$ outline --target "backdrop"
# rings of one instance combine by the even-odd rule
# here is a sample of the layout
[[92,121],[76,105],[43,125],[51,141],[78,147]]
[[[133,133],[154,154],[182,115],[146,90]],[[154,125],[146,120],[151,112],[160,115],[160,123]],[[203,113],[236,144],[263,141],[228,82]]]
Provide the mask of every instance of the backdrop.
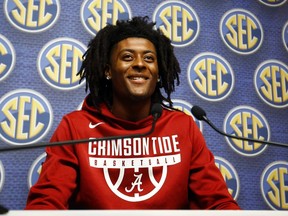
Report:
[[[181,65],[181,82],[173,96],[174,106],[190,114],[190,110],[193,105],[201,106],[206,112],[209,119],[221,130],[234,135],[288,144],[288,67],[288,5],[286,0],[187,0],[183,1],[101,0],[72,1],[67,0],[4,0],[0,7],[0,148],[34,144],[48,141],[64,114],[79,108],[86,94],[84,85],[79,85],[76,75],[81,63],[81,58],[90,39],[108,23],[114,23],[118,19],[126,19],[135,16],[149,16],[171,40]],[[213,130],[205,123],[197,122],[205,137],[209,147],[216,157],[216,163],[222,173],[231,193],[243,209],[252,210],[288,210],[288,147],[276,145],[264,145],[259,143],[227,139]],[[28,191],[38,178],[45,155],[43,147],[35,149],[0,152],[0,204],[12,209],[20,209],[24,208]]]

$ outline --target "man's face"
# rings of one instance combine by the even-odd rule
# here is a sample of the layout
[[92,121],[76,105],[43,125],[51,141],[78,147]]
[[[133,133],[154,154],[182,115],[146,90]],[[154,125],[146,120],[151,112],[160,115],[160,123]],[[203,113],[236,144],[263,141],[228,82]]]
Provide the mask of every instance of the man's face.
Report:
[[157,55],[156,50],[152,42],[146,39],[134,37],[125,39],[115,44],[112,50],[110,60],[110,64],[106,72],[106,76],[108,75],[112,78],[113,94],[113,103],[117,101],[122,102],[126,100],[128,102],[149,99],[153,93],[155,89],[158,77],[158,70]]

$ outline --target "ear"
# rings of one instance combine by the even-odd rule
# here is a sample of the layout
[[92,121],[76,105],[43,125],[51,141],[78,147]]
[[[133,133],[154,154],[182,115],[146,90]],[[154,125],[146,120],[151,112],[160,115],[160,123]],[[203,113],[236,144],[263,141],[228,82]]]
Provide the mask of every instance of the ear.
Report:
[[159,73],[158,75],[157,82],[159,83],[161,80]]
[[110,65],[107,64],[105,68],[105,76],[107,80],[108,78],[108,80],[112,78],[112,74],[110,69]]

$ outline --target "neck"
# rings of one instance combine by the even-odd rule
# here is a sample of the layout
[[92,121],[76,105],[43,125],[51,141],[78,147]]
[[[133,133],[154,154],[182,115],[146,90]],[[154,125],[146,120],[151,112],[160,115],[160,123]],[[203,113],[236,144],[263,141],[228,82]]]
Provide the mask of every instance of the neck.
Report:
[[144,100],[146,101],[141,101],[129,103],[121,103],[114,101],[112,106],[111,111],[116,117],[127,120],[135,122],[143,119],[150,115],[151,102],[150,100],[148,101]]

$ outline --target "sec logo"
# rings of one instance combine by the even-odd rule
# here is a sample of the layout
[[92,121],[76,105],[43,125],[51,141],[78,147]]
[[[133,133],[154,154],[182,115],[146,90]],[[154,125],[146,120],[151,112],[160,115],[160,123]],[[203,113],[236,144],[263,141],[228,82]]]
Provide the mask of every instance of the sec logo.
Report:
[[200,30],[200,22],[198,16],[192,7],[188,4],[184,2],[180,1],[164,1],[158,5],[153,14],[153,21],[156,22],[156,27],[160,29],[171,41],[172,45],[178,47],[182,47],[187,46],[194,42],[197,38],[199,34]]
[[195,118],[192,114],[191,111],[192,105],[186,101],[179,99],[172,99],[173,104],[173,108],[177,109],[192,117],[196,123],[201,132],[203,132],[203,122],[196,119]]
[[287,0],[258,0],[259,2],[267,6],[272,7],[277,7],[283,5],[284,5]]
[[86,30],[92,35],[94,35],[108,24],[116,24],[117,19],[118,20],[126,20],[131,18],[131,10],[129,6],[125,0],[86,0],[82,2],[81,11],[81,21]]
[[282,38],[285,49],[288,51],[288,23],[287,21],[283,28],[282,33]]
[[7,38],[0,34],[0,81],[2,81],[10,74],[13,69],[15,64],[16,56],[15,51],[13,46]]
[[[259,140],[265,140],[269,141],[270,137],[270,129],[266,119],[259,111],[254,108],[247,106],[238,106],[229,111],[225,118],[224,123],[224,130],[227,134]],[[267,147],[267,145],[256,142],[245,141],[238,139],[236,139],[225,137],[228,143],[233,150],[238,153],[245,156],[255,156],[261,154]]]
[[235,200],[237,199],[240,189],[240,183],[238,175],[235,169],[232,164],[225,159],[221,157],[215,156],[215,163],[218,168],[220,171],[226,183],[229,192],[234,199]]
[[288,210],[287,193],[288,195],[288,162],[286,161],[277,161],[268,165],[263,172],[261,178],[261,189],[262,195],[265,201],[271,209],[278,210]]
[[80,86],[79,83],[80,78],[77,74],[81,66],[82,61],[82,57],[86,50],[86,46],[80,42],[74,39],[70,38],[58,38],[49,42],[43,47],[38,56],[37,63],[39,73],[42,79],[49,85],[54,88],[61,90],[70,90],[78,88],[86,83],[82,82]]
[[234,87],[234,74],[232,69],[230,65],[224,58],[217,54],[208,52],[206,52],[195,56],[190,62],[188,68],[187,72],[187,76],[189,84],[192,89],[196,94],[198,96],[208,101],[219,101],[223,100],[230,95]]
[[28,177],[28,189],[30,188],[37,182],[42,169],[42,164],[45,162],[47,154],[45,152],[43,153],[35,159],[31,166],[29,170]]
[[55,24],[58,19],[60,12],[60,5],[58,0],[51,0],[47,1],[43,0],[4,0],[4,8],[5,14],[8,20],[13,26],[19,30],[29,33],[37,33],[45,31],[50,28]]
[[261,24],[257,18],[250,12],[246,10],[240,9],[233,9],[226,12],[221,19],[220,24],[220,31],[221,37],[226,46],[231,50],[236,53],[246,55],[251,54],[257,51],[261,46],[264,38],[263,29]]
[[0,101],[0,137],[8,143],[16,145],[21,145],[34,143],[42,139],[46,135],[50,128],[52,124],[53,116],[52,109],[50,104],[43,95],[33,90],[25,89],[19,89],[10,92],[3,96]]
[[278,108],[284,108],[288,106],[288,67],[284,63],[277,60],[272,59],[264,62],[260,64],[257,68],[255,72],[254,79],[254,84],[256,91],[261,99],[267,104],[273,107]]
[[5,180],[5,172],[4,167],[1,160],[0,161],[0,191],[1,193]]

